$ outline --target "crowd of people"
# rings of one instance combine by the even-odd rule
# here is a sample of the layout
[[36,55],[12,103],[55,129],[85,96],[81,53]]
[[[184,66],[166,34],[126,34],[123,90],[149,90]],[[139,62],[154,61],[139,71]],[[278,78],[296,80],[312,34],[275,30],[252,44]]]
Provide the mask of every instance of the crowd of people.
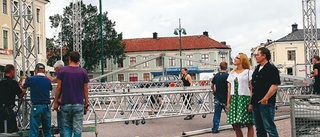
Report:
[[[0,133],[6,132],[10,133],[18,131],[17,124],[13,108],[15,105],[15,100],[16,96],[22,98],[27,90],[30,89],[31,104],[30,115],[30,137],[36,137],[39,133],[39,126],[42,125],[43,135],[47,137],[52,136],[51,129],[51,121],[50,90],[54,91],[54,100],[53,107],[57,112],[58,126],[60,130],[60,137],[76,136],[75,137],[81,136],[83,120],[83,116],[88,110],[89,103],[88,100],[88,86],[89,78],[85,69],[79,67],[80,54],[73,50],[68,57],[68,66],[64,66],[63,61],[58,61],[54,66],[57,76],[56,78],[45,74],[45,65],[40,63],[36,64],[35,69],[35,75],[26,79],[20,83],[14,80],[15,70],[14,65],[6,65],[4,69],[5,76],[0,82],[0,87],[2,90],[0,98],[0,123],[5,123],[7,126],[0,124]],[[233,64],[237,67],[228,73],[227,70],[228,66],[226,62],[220,62],[220,70],[213,78],[211,82],[211,88],[214,94],[214,112],[212,129],[212,133],[219,133],[219,128],[222,109],[227,115],[227,123],[231,124],[237,137],[242,137],[243,135],[241,128],[246,126],[248,130],[247,137],[254,137],[254,125],[257,137],[279,137],[277,128],[274,122],[276,93],[280,80],[278,69],[269,62],[271,56],[270,51],[264,47],[258,49],[255,59],[259,65],[253,70],[250,70],[250,63],[248,57],[243,53],[239,53],[235,58]],[[187,68],[181,68],[181,78],[183,85],[187,87],[193,84],[192,78],[188,73]],[[192,93],[181,94],[186,108],[191,111],[192,105],[191,100],[193,95]],[[314,65],[314,75],[316,78],[315,91],[318,91],[320,78],[318,70],[320,69],[319,65]],[[183,120],[190,120],[194,118],[194,115],[189,115]],[[56,89],[52,89],[52,83],[57,83]],[[319,56],[315,56],[313,60],[319,62]]]
[[[30,129],[29,134],[30,137],[39,137],[39,127],[42,126],[43,134],[42,136],[48,137],[52,137],[51,122],[51,109],[50,90],[54,91],[54,103],[53,108],[57,111],[58,127],[60,130],[60,137],[80,137],[82,133],[83,116],[88,110],[89,103],[88,98],[88,86],[89,78],[86,70],[80,67],[78,64],[80,60],[80,54],[75,51],[69,53],[68,60],[68,66],[64,66],[63,61],[57,61],[54,66],[57,77],[53,77],[46,74],[46,70],[45,65],[41,63],[37,63],[34,71],[35,75],[20,81],[19,83],[13,79],[16,70],[12,64],[6,65],[4,69],[5,77],[0,82],[1,95],[0,98],[0,133],[10,133],[17,132],[18,130],[16,118],[16,114],[14,113],[15,101],[16,96],[22,98],[29,88],[31,105],[30,112],[30,121],[29,125]],[[56,89],[52,89],[52,82],[57,84]]]
[[226,73],[227,63],[225,62],[221,62],[220,67],[221,71],[214,76],[211,87],[214,92],[215,106],[215,111],[213,121],[212,133],[218,133],[219,131],[220,118],[222,108],[227,113],[227,123],[231,124],[235,132],[235,137],[243,137],[241,127],[248,127],[247,137],[254,137],[254,130],[253,125],[255,126],[256,132],[256,136],[261,137],[279,137],[277,128],[274,122],[275,112],[275,102],[277,89],[280,84],[280,76],[277,68],[269,62],[271,55],[270,51],[266,47],[261,47],[255,55],[255,58],[258,64],[254,71],[250,70],[250,63],[248,58],[244,53],[239,53],[234,60],[235,69],[230,72],[230,74]]

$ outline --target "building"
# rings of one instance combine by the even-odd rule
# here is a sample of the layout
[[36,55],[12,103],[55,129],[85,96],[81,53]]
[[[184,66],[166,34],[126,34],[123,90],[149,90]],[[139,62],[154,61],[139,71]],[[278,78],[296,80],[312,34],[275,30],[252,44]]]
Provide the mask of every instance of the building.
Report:
[[[271,58],[270,62],[271,62],[276,66],[277,66],[281,74],[292,75],[294,76],[305,77],[306,71],[309,75],[311,68],[312,70],[311,66],[307,66],[306,70],[305,60],[304,38],[304,34],[303,29],[298,29],[298,24],[292,24],[292,31],[287,35],[275,41],[267,40],[267,42],[256,47],[251,50],[252,52],[252,61],[255,62],[254,56],[253,56],[256,51],[259,47],[264,46],[268,48],[270,50],[271,54]],[[318,34],[318,40],[320,37],[320,33],[319,35],[320,30],[319,29],[317,30]],[[319,51],[316,52],[319,53]]]
[[[13,32],[19,34],[21,30],[12,30],[12,21],[11,17],[12,13],[11,11],[12,7],[14,7],[14,11],[18,6],[19,4],[19,0],[13,0],[14,6],[11,5],[11,0],[3,0],[1,1],[0,12],[1,10],[0,16],[1,20],[0,21],[0,44],[1,42],[0,49],[0,66],[3,66],[7,64],[13,64]],[[37,42],[36,45],[39,49],[37,54],[38,58],[38,62],[40,62],[45,63],[47,59],[46,58],[46,41],[45,20],[45,5],[50,1],[48,0],[35,0],[33,1],[34,5],[34,19],[35,23],[36,37],[35,41]],[[20,59],[22,58],[17,58]]]
[[[222,61],[230,62],[230,58],[231,48],[225,44],[227,42],[219,42],[209,37],[208,32],[203,32],[203,35],[187,36],[183,36],[181,40],[181,46],[182,56],[193,59],[213,62],[215,65],[210,65],[196,62],[188,60],[182,60],[182,66],[187,67],[190,73],[194,80],[199,80],[200,76],[200,73],[213,73],[218,71],[219,67],[219,63]],[[179,52],[180,45],[179,41],[179,37],[158,37],[158,33],[153,33],[153,38],[147,38],[125,39],[123,41],[126,45],[125,51],[126,55],[126,59],[121,63],[117,64],[113,64],[113,60],[106,60],[105,67],[105,72],[107,73],[117,69],[128,67],[130,65],[147,60],[160,55],[161,53],[165,53],[167,55],[180,55]],[[160,57],[135,67],[120,72],[106,77],[106,81],[147,81],[155,76],[164,74],[179,75],[180,73],[180,59],[175,58],[167,56],[163,58]],[[95,77],[99,75],[100,71],[96,71],[98,72],[92,73],[91,77]]]

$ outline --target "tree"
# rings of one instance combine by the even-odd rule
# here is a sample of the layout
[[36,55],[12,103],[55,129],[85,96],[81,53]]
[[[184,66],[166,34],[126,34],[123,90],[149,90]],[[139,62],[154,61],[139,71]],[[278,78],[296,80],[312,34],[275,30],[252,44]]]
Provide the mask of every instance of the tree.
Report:
[[[86,5],[82,3],[81,9],[82,23],[83,28],[82,29],[82,58],[84,62],[83,67],[89,71],[96,70],[100,63],[100,53],[101,55],[100,45],[99,16],[97,7],[90,4]],[[124,50],[126,45],[120,41],[122,41],[122,33],[118,34],[114,28],[116,24],[110,20],[107,16],[107,12],[104,12],[102,16],[103,38],[104,44],[103,46],[104,60],[112,58],[118,62],[122,62],[125,58]],[[60,23],[62,32],[59,33],[59,39],[65,43],[68,48],[66,54],[73,50],[73,44],[72,21],[72,2],[70,5],[64,8],[64,11],[62,15],[56,14],[49,17],[51,24],[51,28],[57,28]],[[65,53],[63,59],[67,56]]]

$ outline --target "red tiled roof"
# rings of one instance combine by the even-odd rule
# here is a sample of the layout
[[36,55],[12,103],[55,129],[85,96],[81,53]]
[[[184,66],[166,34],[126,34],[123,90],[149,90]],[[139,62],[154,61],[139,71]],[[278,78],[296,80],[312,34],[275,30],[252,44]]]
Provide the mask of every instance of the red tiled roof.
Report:
[[[125,52],[129,52],[148,51],[166,51],[179,50],[179,37],[158,37],[157,39],[149,38],[124,39],[122,40],[126,45]],[[210,38],[210,37],[203,35],[198,35],[196,36],[183,36],[182,39],[182,50],[201,49],[209,49],[213,48],[218,49],[229,49],[231,48],[215,40]]]

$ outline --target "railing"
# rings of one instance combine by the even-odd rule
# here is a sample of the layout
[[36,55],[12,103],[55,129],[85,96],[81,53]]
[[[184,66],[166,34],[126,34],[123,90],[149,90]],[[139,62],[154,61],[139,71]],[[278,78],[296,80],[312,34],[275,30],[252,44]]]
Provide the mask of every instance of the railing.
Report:
[[[195,81],[197,84],[191,87],[181,87],[181,82],[177,81],[173,82],[170,82],[169,85],[161,83],[141,82],[130,82],[108,83],[89,83],[89,95],[90,109],[88,114],[84,116],[84,124],[104,123],[117,122],[125,122],[126,124],[130,121],[135,121],[135,123],[145,123],[147,119],[163,118],[187,115],[201,115],[206,118],[206,114],[213,113],[213,95],[210,86],[210,81]],[[289,85],[285,86],[279,86],[277,94],[277,106],[290,105],[290,96],[295,95],[300,95],[311,94],[312,90],[312,86],[300,86]],[[28,129],[28,124],[24,125],[22,121],[30,117],[23,117],[20,110],[18,117],[20,123],[21,129]],[[20,106],[25,106],[26,110],[25,112],[29,112],[30,106],[29,101],[21,101],[26,103]],[[183,98],[187,98],[190,94],[190,100],[185,102]],[[53,122],[52,123],[56,125],[55,118],[52,118]],[[190,104],[191,110],[186,109]],[[29,95],[24,99],[29,100]]]

